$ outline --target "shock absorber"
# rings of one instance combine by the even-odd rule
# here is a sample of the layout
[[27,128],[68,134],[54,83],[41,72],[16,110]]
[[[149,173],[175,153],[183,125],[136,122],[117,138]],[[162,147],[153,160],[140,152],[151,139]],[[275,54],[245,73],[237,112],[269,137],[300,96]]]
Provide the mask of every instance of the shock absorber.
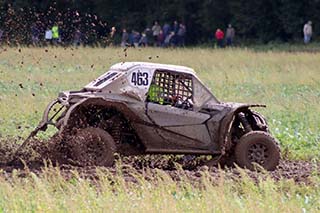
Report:
[[252,132],[252,128],[247,119],[244,113],[243,112],[239,112],[241,113],[238,113],[238,117],[245,130],[246,133],[250,132],[251,130]]

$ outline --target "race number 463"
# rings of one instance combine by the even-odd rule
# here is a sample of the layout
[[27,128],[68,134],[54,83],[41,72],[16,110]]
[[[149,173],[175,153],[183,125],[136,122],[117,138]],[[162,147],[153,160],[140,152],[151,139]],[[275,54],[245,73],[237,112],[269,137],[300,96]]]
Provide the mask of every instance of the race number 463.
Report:
[[147,86],[149,84],[148,79],[149,76],[147,72],[133,72],[132,75],[131,81],[134,85],[143,86]]

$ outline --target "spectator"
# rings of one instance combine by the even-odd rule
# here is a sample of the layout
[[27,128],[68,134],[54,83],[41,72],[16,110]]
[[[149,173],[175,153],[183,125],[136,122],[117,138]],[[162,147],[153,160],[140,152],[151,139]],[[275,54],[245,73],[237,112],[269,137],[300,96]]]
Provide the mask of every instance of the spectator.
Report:
[[153,37],[154,45],[158,44],[157,43],[158,35],[160,34],[161,28],[161,27],[157,21],[155,21],[153,26],[152,29]]
[[164,43],[164,47],[167,47],[172,45],[172,43],[173,45],[172,40],[175,34],[172,30],[172,32],[169,33],[171,34],[168,34],[165,38]]
[[148,41],[147,37],[145,33],[142,33],[142,35],[139,42],[139,46],[147,47],[148,45]]
[[39,40],[39,33],[40,35],[39,29],[37,25],[37,23],[33,23],[31,27],[31,28],[32,44],[36,46],[37,44],[38,46]]
[[114,42],[114,40],[116,32],[116,28],[113,26],[111,29],[110,34],[109,32],[108,45],[110,46],[114,45],[115,40]]
[[175,20],[173,26],[173,31],[176,35],[178,33],[179,27],[178,21]]
[[52,40],[52,33],[51,29],[47,28],[47,30],[45,32],[45,40],[47,44],[51,44]]
[[0,45],[2,41],[2,37],[4,32],[1,28],[0,31]]
[[184,24],[180,23],[178,33],[177,32],[177,37],[178,41],[177,42],[178,46],[183,46],[185,45],[185,41],[186,27]]
[[231,24],[229,24],[227,29],[226,32],[226,42],[227,46],[231,46],[233,44],[235,33],[235,31]]
[[215,37],[217,41],[218,47],[222,48],[223,46],[224,32],[220,29],[218,28],[215,33]]
[[139,45],[140,37],[140,33],[136,31],[133,30],[132,32],[133,36],[133,43],[134,47],[138,47]]
[[312,33],[312,23],[313,22],[309,21],[304,25],[303,31],[304,35],[304,43],[307,44],[311,41]]
[[157,46],[158,46],[162,47],[164,42],[165,37],[163,32],[161,29],[160,32],[157,38]]
[[121,43],[121,47],[126,47],[128,44],[129,35],[128,34],[126,30],[127,29],[123,29],[122,34]]
[[81,44],[81,40],[82,34],[79,29],[76,29],[74,33],[73,42],[74,46],[79,46]]
[[153,33],[152,28],[151,30],[148,26],[144,31],[143,33],[147,34],[146,35],[146,39],[147,37],[148,44],[150,44],[150,42],[156,42],[154,41],[153,40]]
[[166,22],[163,26],[162,30],[163,30],[164,37],[166,37],[170,32],[170,25],[167,23]]
[[179,30],[179,26],[178,21],[175,20],[173,26],[173,30],[174,34],[171,39],[171,43],[172,45],[176,45],[178,41],[176,40],[178,40],[177,35],[177,34]]
[[59,41],[60,43],[60,37],[58,24],[56,24],[52,27],[51,32],[52,30],[52,38],[53,44],[54,44],[56,45]]
[[132,30],[131,33],[128,33],[128,42],[130,46],[133,46],[134,44],[134,30]]

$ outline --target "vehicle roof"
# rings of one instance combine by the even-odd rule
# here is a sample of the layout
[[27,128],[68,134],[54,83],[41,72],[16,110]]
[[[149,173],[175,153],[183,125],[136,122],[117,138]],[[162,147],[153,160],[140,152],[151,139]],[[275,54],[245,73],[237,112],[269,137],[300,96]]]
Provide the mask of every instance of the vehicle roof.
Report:
[[134,67],[138,67],[151,68],[169,70],[173,70],[179,72],[186,73],[190,74],[195,75],[195,71],[191,68],[183,66],[173,65],[156,63],[142,62],[123,62],[115,64],[109,69],[123,71],[127,71],[133,68]]

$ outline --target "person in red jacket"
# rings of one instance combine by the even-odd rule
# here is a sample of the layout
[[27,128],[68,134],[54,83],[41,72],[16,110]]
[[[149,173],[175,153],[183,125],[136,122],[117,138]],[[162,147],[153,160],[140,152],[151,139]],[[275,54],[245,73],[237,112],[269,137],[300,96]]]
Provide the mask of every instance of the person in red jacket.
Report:
[[215,33],[215,37],[217,41],[219,47],[222,48],[223,46],[224,32],[220,29],[218,28]]

